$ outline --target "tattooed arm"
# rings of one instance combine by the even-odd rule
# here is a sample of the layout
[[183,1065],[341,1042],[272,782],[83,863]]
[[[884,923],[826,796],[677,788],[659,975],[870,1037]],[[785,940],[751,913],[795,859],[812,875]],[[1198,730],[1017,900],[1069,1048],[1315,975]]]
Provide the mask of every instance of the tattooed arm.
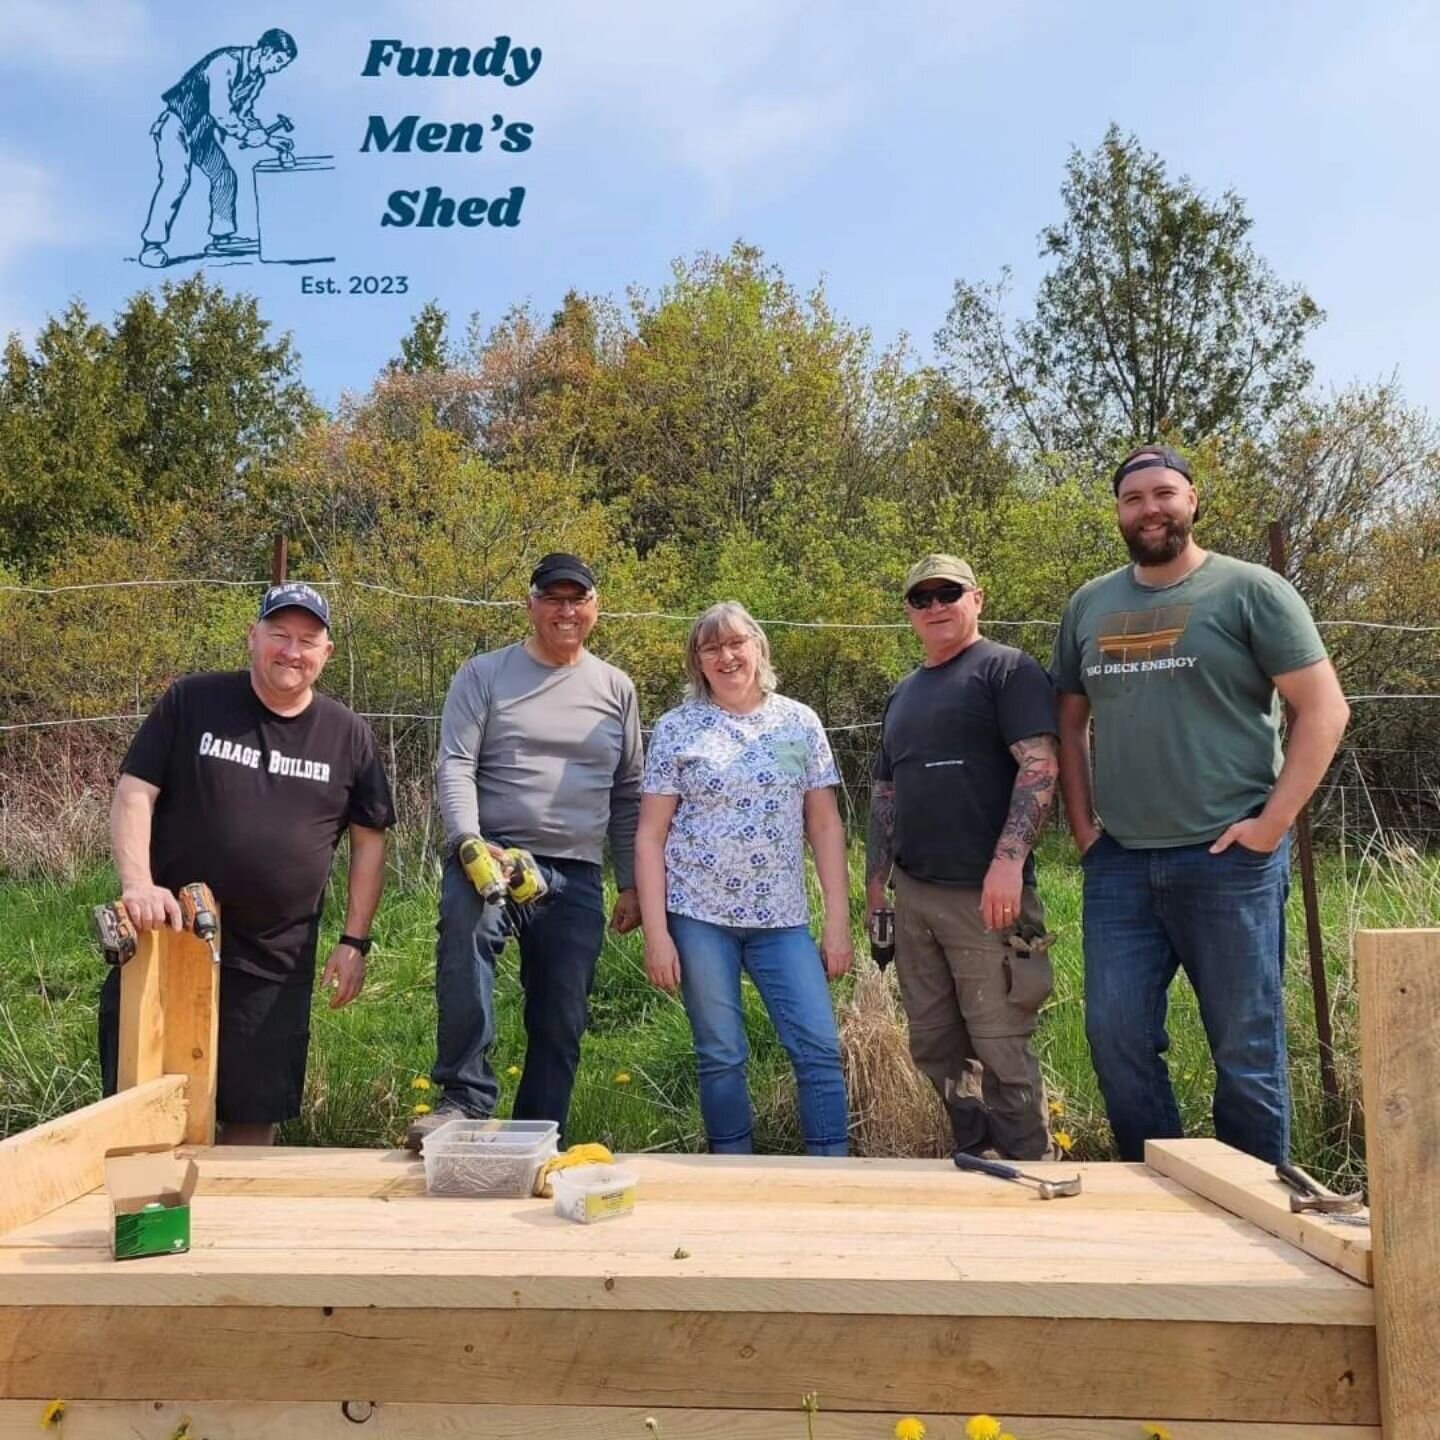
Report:
[[986,876],[981,899],[982,919],[989,930],[1007,929],[1019,919],[1025,860],[1035,844],[1053,801],[1059,769],[1057,738],[1051,735],[1041,735],[1017,742],[1009,748],[1019,766],[1012,791],[1009,812],[996,846],[995,855]]
[[867,843],[867,861],[866,872],[868,909],[873,910],[886,908],[885,889],[890,877],[892,866],[895,823],[895,798],[893,781],[875,780],[872,788]]

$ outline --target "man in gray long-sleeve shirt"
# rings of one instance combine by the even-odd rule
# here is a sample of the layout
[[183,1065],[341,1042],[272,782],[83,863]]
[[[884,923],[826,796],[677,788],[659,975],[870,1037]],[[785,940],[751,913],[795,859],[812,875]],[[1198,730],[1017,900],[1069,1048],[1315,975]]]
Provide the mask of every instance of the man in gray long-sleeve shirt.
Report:
[[[437,949],[438,1054],[432,1077],[443,1092],[440,1105],[410,1127],[409,1144],[455,1115],[489,1116],[498,1102],[499,1086],[488,1057],[495,1038],[493,998],[496,960],[510,935],[518,935],[527,1045],[525,1068],[512,1112],[517,1119],[553,1119],[565,1127],[604,927],[601,858],[608,834],[619,893],[610,924],[620,934],[640,923],[634,880],[634,847],[643,769],[637,697],[629,676],[585,651],[585,641],[596,622],[599,607],[593,572],[577,556],[556,553],[545,556],[532,574],[528,606],[533,633],[525,642],[475,657],[456,673],[444,707],[437,780],[439,804],[447,838]],[[455,857],[455,847],[465,835],[482,835],[493,849],[516,845],[533,853],[551,887],[551,895],[534,907],[484,903]]]

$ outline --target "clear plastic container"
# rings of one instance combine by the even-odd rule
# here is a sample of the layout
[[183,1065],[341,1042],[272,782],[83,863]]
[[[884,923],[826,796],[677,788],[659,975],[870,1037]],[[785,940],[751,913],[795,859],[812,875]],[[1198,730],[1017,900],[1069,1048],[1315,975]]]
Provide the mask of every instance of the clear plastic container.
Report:
[[590,1223],[631,1213],[634,1209],[637,1180],[635,1174],[621,1167],[606,1165],[583,1165],[552,1172],[549,1179],[554,1195],[554,1207],[556,1215],[580,1223]]
[[524,1121],[485,1119],[457,1119],[440,1126],[424,1138],[422,1152],[427,1190],[430,1195],[500,1198],[517,1198],[532,1194],[536,1177],[543,1163],[558,1151],[558,1125],[552,1121]]

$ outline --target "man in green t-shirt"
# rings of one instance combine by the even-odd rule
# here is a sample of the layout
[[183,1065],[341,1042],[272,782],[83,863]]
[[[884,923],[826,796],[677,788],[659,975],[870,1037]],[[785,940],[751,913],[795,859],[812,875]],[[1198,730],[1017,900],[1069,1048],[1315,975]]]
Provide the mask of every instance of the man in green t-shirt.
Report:
[[[1130,453],[1113,474],[1118,523],[1134,564],[1095,579],[1073,594],[1062,619],[1053,666],[1059,696],[1062,794],[1084,873],[1084,937],[1087,1036],[1121,1159],[1142,1161],[1145,1139],[1179,1137],[1183,1131],[1165,1060],[1167,992],[1177,968],[1183,965],[1196,993],[1217,1071],[1213,1115],[1218,1139],[1273,1163],[1288,1157],[1290,1115],[1283,1002],[1284,908],[1289,886],[1288,831],[1331,762],[1350,712],[1309,610],[1289,582],[1266,568],[1205,551],[1192,538],[1199,504],[1186,461],[1170,447],[1150,445]],[[1287,751],[1280,746],[1281,698],[1292,710]]]

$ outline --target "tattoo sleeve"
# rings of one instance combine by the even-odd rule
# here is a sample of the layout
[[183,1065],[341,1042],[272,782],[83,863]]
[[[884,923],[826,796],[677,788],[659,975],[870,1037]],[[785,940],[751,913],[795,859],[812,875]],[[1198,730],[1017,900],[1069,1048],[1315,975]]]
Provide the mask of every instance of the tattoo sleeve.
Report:
[[1014,783],[1008,815],[995,849],[995,858],[1022,862],[1034,846],[1046,819],[1053,800],[1059,768],[1057,739],[1048,734],[1017,742],[1009,748],[1019,767]]
[[867,841],[867,859],[866,876],[868,880],[877,878],[888,879],[892,863],[895,822],[895,798],[893,781],[875,781],[872,788]]

